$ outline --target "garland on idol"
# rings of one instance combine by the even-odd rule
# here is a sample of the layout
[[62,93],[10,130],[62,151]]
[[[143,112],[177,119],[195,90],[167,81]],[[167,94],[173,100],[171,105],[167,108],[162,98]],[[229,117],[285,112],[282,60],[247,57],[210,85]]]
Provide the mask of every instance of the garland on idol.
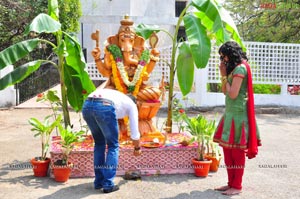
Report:
[[120,49],[117,45],[113,44],[107,47],[107,48],[111,54],[110,58],[112,65],[112,71],[113,77],[117,90],[122,91],[120,92],[126,93],[130,92],[133,96],[137,96],[137,94],[142,83],[143,79],[144,76],[148,75],[146,69],[147,71],[147,64],[149,63],[150,55],[149,50],[144,50],[142,53],[137,66],[134,77],[133,77],[132,81],[129,80],[128,75],[125,69],[123,61],[123,57],[122,53]]

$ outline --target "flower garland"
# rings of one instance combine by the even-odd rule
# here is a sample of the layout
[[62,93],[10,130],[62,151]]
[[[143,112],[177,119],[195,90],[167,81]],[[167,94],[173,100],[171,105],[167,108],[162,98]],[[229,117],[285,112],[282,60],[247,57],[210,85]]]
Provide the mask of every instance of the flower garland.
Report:
[[117,89],[118,90],[124,93],[127,93],[128,92],[126,87],[124,86],[126,85],[122,85],[120,80],[121,78],[121,76],[118,70],[117,69],[116,62],[114,60],[113,55],[110,55],[110,59],[112,64],[112,72],[114,80],[114,83]]
[[130,92],[135,96],[136,96],[138,92],[142,82],[143,77],[148,74],[147,73],[146,71],[148,62],[149,62],[150,56],[149,50],[147,50],[143,51],[138,63],[138,65],[136,69],[135,74],[132,80],[133,81],[129,81],[127,73],[124,66],[122,53],[120,49],[117,45],[113,44],[107,47],[107,48],[112,55],[110,57],[112,65],[112,72],[115,84],[117,89],[120,91],[124,93]]

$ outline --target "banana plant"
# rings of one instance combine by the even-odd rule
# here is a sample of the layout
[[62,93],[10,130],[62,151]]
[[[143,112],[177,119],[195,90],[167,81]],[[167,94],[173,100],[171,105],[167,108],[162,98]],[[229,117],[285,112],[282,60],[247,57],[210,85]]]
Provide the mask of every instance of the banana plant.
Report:
[[[143,24],[139,24],[136,28],[136,32],[147,40],[152,33],[161,31],[166,33],[172,39],[172,48],[171,63],[167,63],[170,73],[169,72],[168,109],[168,115],[166,125],[168,132],[172,132],[172,101],[174,96],[173,92],[174,84],[174,78],[176,73],[181,93],[185,96],[191,91],[194,80],[194,74],[195,68],[200,69],[205,68],[209,60],[213,41],[218,45],[232,39],[235,40],[245,51],[245,47],[243,44],[233,20],[229,14],[217,0],[191,0],[186,7],[181,13],[176,24],[175,31],[173,35],[167,31],[156,26],[151,26]],[[178,31],[182,23],[185,28],[187,37],[187,41],[181,42],[177,42]]]
[[[16,63],[42,44],[49,45],[52,49],[53,53],[56,55],[57,61],[40,59],[28,62],[20,66],[15,66],[13,71],[4,76],[0,80],[0,90],[2,90],[9,86],[19,83],[39,68],[44,63],[49,63],[53,65],[58,69],[60,78],[60,84],[62,104],[63,118],[65,126],[66,127],[70,125],[70,117],[68,107],[69,103],[75,111],[80,111],[82,107],[84,100],[88,94],[95,90],[95,87],[88,74],[85,69],[86,65],[82,49],[78,41],[71,35],[61,30],[61,24],[59,21],[59,13],[57,0],[48,0],[48,14],[42,13],[35,17],[30,25],[27,26],[24,34],[34,36],[33,38],[17,43],[0,52],[0,70]],[[42,34],[52,34],[55,38],[55,43],[38,36]]]

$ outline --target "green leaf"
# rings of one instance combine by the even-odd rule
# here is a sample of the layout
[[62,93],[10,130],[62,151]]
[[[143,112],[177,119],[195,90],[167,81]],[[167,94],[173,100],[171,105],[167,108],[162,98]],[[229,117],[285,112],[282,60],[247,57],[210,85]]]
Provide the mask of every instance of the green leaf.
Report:
[[48,0],[48,15],[52,18],[57,21],[59,21],[59,12],[58,1],[56,0]]
[[155,25],[151,25],[139,24],[135,29],[137,35],[141,36],[142,37],[146,40],[150,38],[151,34],[154,32],[156,33],[160,31],[160,30],[159,26]]
[[181,92],[182,92],[183,96],[187,95],[190,91],[191,91],[194,80],[194,62],[191,51],[188,44],[184,42],[179,47],[179,54],[177,58],[176,64],[177,72],[177,77]]
[[38,45],[40,41],[40,39],[36,38],[34,39],[26,40],[15,44],[7,48],[0,52],[0,69],[2,69],[9,65],[15,64],[14,63],[27,55],[35,49]]
[[193,0],[192,3],[192,5],[198,9],[200,11],[204,13],[205,18],[209,18],[213,23],[212,31],[215,32],[216,32],[223,27],[221,17],[219,14],[217,5],[213,2],[215,1],[205,0]]
[[24,33],[26,35],[32,31],[38,33],[54,33],[60,30],[61,26],[61,24],[57,21],[52,18],[49,15],[42,13],[35,17],[30,25],[26,27],[26,29]]
[[72,68],[72,67],[65,64],[64,68],[65,70],[64,71],[65,77],[64,75],[65,84],[67,88],[67,97],[70,104],[73,108],[76,112],[77,111],[81,110],[83,102],[84,98],[83,100],[82,90],[83,90],[81,82],[78,74],[77,71]]
[[183,20],[185,25],[187,37],[189,42],[194,61],[197,68],[205,68],[208,62],[210,55],[211,49],[211,45],[210,38],[207,36],[206,29],[200,22],[198,18],[192,15],[186,15]]
[[[77,111],[81,110],[85,97],[90,93],[94,91],[95,87],[88,74],[85,69],[86,65],[83,53],[82,52],[80,44],[74,39],[69,35],[65,33],[65,40],[66,50],[68,55],[66,58],[66,62],[64,66],[65,72],[65,84],[66,82],[68,100],[71,106]],[[86,92],[85,96],[82,94]]]
[[83,73],[84,70],[86,66],[85,60],[82,52],[80,44],[74,39],[69,35],[66,33],[64,33],[64,38],[65,46],[66,52],[67,50],[66,63],[73,68],[79,74]]
[[214,23],[213,22],[206,14],[201,11],[194,11],[194,15],[201,21],[201,23],[207,30],[212,32],[213,31],[213,27]]
[[32,73],[38,69],[43,61],[41,60],[36,60],[38,61],[34,61],[30,62],[18,67],[14,70],[6,75],[0,79],[0,90],[2,90],[7,87],[15,84],[20,82],[27,77]]
[[244,51],[246,50],[246,48],[241,39],[236,26],[232,18],[226,10],[222,7],[219,10],[220,14],[222,17],[222,21],[226,24],[225,27],[228,32],[231,33],[231,37],[241,46]]
[[55,103],[56,102],[60,103],[61,100],[60,99],[57,95],[57,93],[56,95],[57,91],[49,90],[48,90],[47,94],[47,98],[51,103]]
[[215,34],[217,44],[223,43],[230,40],[231,38],[241,45],[244,50],[246,49],[241,41],[241,40],[234,22],[233,20],[227,11],[216,1],[193,0],[193,4],[199,11],[200,12],[195,12],[195,15],[201,19],[201,23],[209,30],[213,33]]

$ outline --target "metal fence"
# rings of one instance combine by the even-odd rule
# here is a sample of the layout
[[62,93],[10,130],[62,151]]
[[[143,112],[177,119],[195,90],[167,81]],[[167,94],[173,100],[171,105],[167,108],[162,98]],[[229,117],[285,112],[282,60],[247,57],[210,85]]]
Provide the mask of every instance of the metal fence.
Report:
[[25,101],[35,96],[39,93],[43,92],[48,89],[58,84],[59,82],[59,74],[57,69],[51,64],[42,64],[40,68],[28,77],[16,85],[16,91],[17,95],[16,95],[18,100],[15,104],[20,104]]

